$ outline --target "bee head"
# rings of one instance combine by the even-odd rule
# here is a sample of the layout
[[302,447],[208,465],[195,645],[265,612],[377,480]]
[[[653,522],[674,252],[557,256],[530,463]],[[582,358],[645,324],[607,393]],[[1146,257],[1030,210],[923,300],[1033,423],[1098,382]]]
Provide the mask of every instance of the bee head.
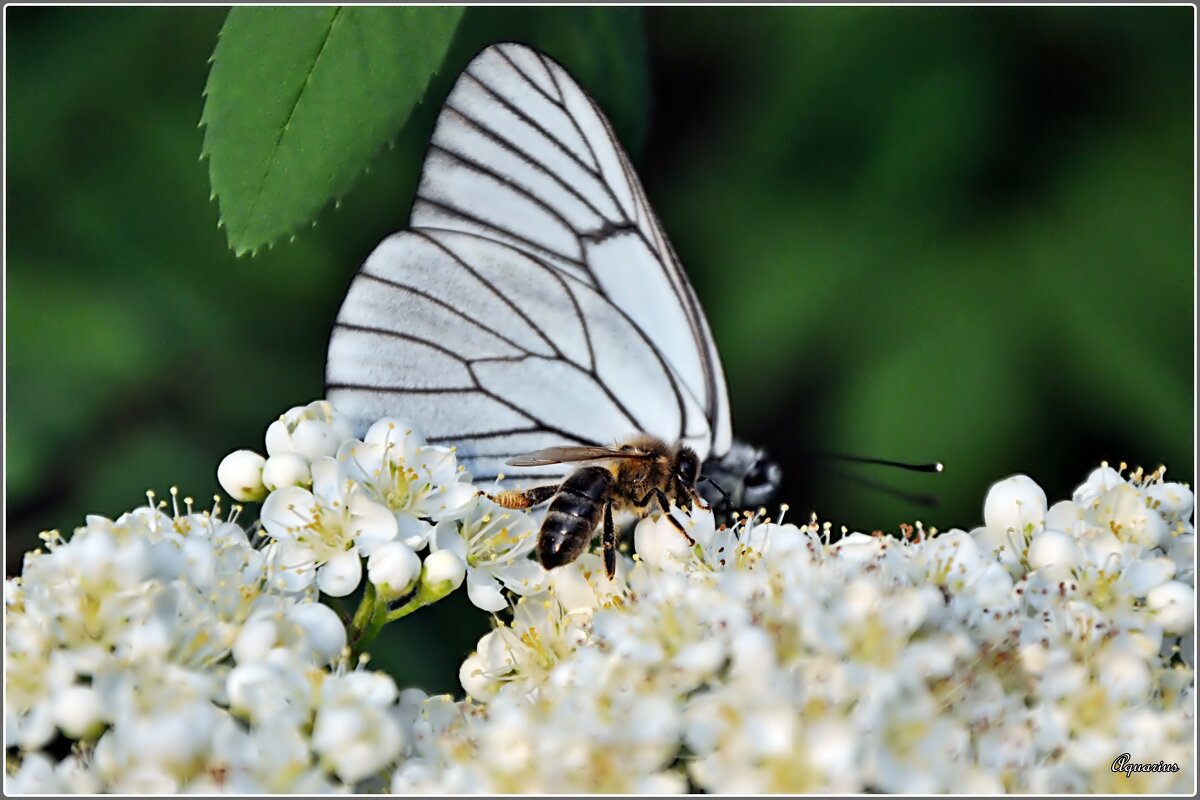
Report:
[[684,446],[680,450],[675,460],[674,469],[674,477],[680,484],[691,492],[695,489],[699,477],[700,467],[700,461],[697,455],[691,448]]

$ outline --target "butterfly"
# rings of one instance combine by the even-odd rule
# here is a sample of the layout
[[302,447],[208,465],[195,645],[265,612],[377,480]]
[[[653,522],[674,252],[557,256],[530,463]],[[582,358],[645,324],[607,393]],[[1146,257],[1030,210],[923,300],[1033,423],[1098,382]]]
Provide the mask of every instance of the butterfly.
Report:
[[505,470],[506,462],[523,454],[561,446],[600,447],[643,433],[692,449],[703,463],[703,474],[725,488],[735,505],[758,506],[776,490],[781,471],[760,449],[732,438],[728,392],[720,358],[702,308],[612,128],[596,104],[563,67],[545,55],[521,44],[501,43],[480,51],[460,75],[438,115],[407,229],[388,237],[370,254],[351,283],[331,334],[327,356],[326,397],[361,428],[386,415],[412,422],[430,443],[453,445],[475,482],[517,488],[561,480],[573,467],[564,463],[539,464],[535,470]]

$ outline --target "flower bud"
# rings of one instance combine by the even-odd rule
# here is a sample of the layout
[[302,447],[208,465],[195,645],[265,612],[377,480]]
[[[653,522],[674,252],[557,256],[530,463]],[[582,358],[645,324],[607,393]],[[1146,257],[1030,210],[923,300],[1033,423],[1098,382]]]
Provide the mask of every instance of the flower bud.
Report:
[[1027,476],[1018,474],[996,483],[990,488],[985,500],[984,511],[984,520],[987,527],[1002,530],[1014,530],[1023,533],[1037,529],[1043,524],[1047,508],[1047,499],[1045,493],[1037,483]]
[[267,494],[263,482],[263,473],[265,460],[261,455],[249,450],[239,450],[227,455],[218,466],[217,475],[219,483],[227,494],[235,500],[242,502],[260,501]]
[[347,642],[346,630],[336,612],[324,604],[314,602],[299,604],[290,608],[287,613],[288,618],[304,629],[316,663],[323,666],[329,663],[341,653]]
[[1110,647],[1104,658],[1098,659],[1098,677],[1111,697],[1118,703],[1123,702],[1135,704],[1149,696],[1151,681],[1151,676],[1145,661],[1134,653]]
[[425,558],[421,579],[424,588],[433,595],[439,597],[448,594],[461,586],[465,578],[466,572],[466,564],[458,555],[448,550],[438,550]]
[[267,459],[262,469],[262,483],[268,491],[275,491],[281,488],[292,486],[311,487],[312,479],[309,463],[303,456],[295,452],[283,452],[272,456]]
[[102,705],[98,693],[91,686],[75,685],[60,692],[55,699],[54,708],[57,725],[69,738],[82,739],[94,736],[103,728],[102,713]]
[[1047,529],[1039,532],[1033,537],[1027,552],[1027,558],[1031,568],[1038,569],[1053,565],[1075,566],[1079,563],[1080,549],[1072,537],[1060,531]]
[[421,560],[410,546],[398,541],[390,541],[378,546],[371,554],[368,560],[368,576],[371,583],[375,585],[383,596],[389,599],[402,596],[410,590],[416,580],[420,577],[422,568]]
[[486,674],[486,664],[478,653],[472,653],[462,664],[459,671],[459,680],[466,694],[478,702],[485,703],[492,699],[495,695],[498,687],[497,683],[489,679]]
[[1177,635],[1185,635],[1193,630],[1195,615],[1195,593],[1192,587],[1179,581],[1173,580],[1162,584],[1150,591],[1147,597],[1147,606],[1154,611],[1156,620],[1166,632]]

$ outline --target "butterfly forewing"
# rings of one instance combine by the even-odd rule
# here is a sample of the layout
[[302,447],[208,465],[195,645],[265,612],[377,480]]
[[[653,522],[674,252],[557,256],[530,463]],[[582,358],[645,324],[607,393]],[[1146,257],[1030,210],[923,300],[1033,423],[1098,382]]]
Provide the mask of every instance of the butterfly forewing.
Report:
[[[425,164],[408,231],[389,237],[373,252],[350,288],[331,339],[327,372],[328,399],[362,425],[386,415],[403,417],[421,429],[430,441],[452,443],[477,481],[496,478],[510,459],[560,445],[595,447],[640,432],[691,445],[702,458],[727,452],[730,440],[728,401],[719,357],[696,297],[645,198],[642,187],[602,113],[564,69],[546,57],[521,45],[501,44],[479,53],[459,78],[440,115]],[[559,460],[521,478],[558,477],[568,470]]]

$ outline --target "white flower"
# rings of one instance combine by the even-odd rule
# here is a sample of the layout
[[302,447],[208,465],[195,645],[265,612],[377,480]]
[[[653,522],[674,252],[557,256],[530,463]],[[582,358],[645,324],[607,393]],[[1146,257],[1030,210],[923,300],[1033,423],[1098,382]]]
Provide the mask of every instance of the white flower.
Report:
[[1141,551],[1153,548],[1167,543],[1170,534],[1168,524],[1159,513],[1147,507],[1146,498],[1138,488],[1123,481],[1116,486],[1098,494],[1085,510],[1085,520],[1091,527],[1111,531],[1120,541]]
[[242,663],[230,671],[225,687],[231,712],[253,723],[260,724],[269,721],[279,721],[298,726],[307,723],[316,700],[316,688],[320,685],[321,673],[296,656],[285,651],[275,651],[272,657],[263,661]]
[[1087,508],[1101,495],[1118,486],[1125,484],[1125,480],[1118,471],[1103,463],[1102,466],[1092,471],[1084,482],[1074,490],[1072,501],[1081,508]]
[[528,514],[505,509],[487,498],[479,498],[460,520],[444,520],[438,523],[431,545],[431,550],[453,552],[465,562],[468,597],[477,607],[489,611],[497,611],[509,605],[500,590],[503,586],[518,594],[525,595],[538,591],[544,580],[545,570],[528,556],[536,544],[537,526]]
[[398,717],[389,710],[398,695],[394,684],[387,675],[355,672],[327,677],[322,687],[320,706],[314,722],[312,737],[312,747],[341,779],[352,785],[378,773],[388,764],[396,760],[406,747],[407,733],[401,727]]
[[266,448],[269,457],[282,453],[295,452],[311,462],[325,456],[333,456],[342,442],[353,437],[353,427],[349,420],[338,412],[328,401],[321,400],[289,409],[268,427],[266,434]]
[[602,607],[609,607],[622,602],[626,591],[626,558],[618,558],[616,573],[612,581],[608,578],[601,556],[594,553],[584,553],[574,561],[548,572],[548,582],[554,594],[567,613],[589,612]]
[[264,530],[279,543],[279,569],[297,571],[303,581],[308,569],[315,567],[315,579],[320,590],[332,596],[345,596],[357,587],[361,579],[361,556],[370,554],[372,548],[395,538],[397,529],[395,517],[388,509],[371,500],[352,479],[346,476],[333,458],[320,458],[312,463],[313,488],[311,492],[298,487],[287,487],[271,493],[263,504],[262,519]]
[[426,445],[412,427],[401,421],[388,418],[376,422],[368,431],[364,441],[351,440],[344,443],[338,451],[338,458],[349,475],[363,486],[371,498],[390,509],[396,515],[399,539],[416,551],[426,546],[432,531],[432,522],[462,517],[478,492],[471,484],[461,481],[462,473],[451,448]]
[[634,540],[635,550],[642,559],[659,568],[682,571],[689,566],[695,567],[695,549],[698,545],[702,548],[715,536],[715,524],[712,512],[706,509],[694,509],[690,516],[683,510],[672,506],[670,514],[687,532],[686,536],[664,513],[646,517],[639,521],[634,530]]
[[[776,524],[755,517],[721,529],[707,510],[671,510],[696,543],[692,546],[662,514],[639,523],[636,558],[620,555],[613,580],[594,551],[548,574],[530,557],[538,535],[535,517],[477,498],[449,449],[428,446],[404,424],[383,419],[359,442],[326,403],[292,410],[270,430],[267,459],[231,454],[222,482],[253,492],[255,470],[271,492],[252,531],[173,492],[170,507],[155,502],[112,520],[92,515],[70,540],[51,532],[5,591],[6,788],[36,792],[359,793],[379,791],[465,793],[817,793],[1182,792],[1194,782],[1194,498],[1187,486],[1163,483],[1163,471],[1097,469],[1070,499],[1051,505],[1034,482],[1020,475],[993,485],[984,506],[985,526],[965,530],[906,529],[904,538],[848,532],[831,546],[832,524]],[[402,617],[449,594],[465,581],[474,604],[493,612],[493,626],[458,670],[468,701],[398,689],[388,674],[368,670],[368,647],[383,620]],[[355,613],[323,605],[318,590],[345,595],[359,583],[365,556],[376,599]],[[1113,756],[1181,765],[1179,773],[1112,773]],[[418,555],[434,525],[432,553]]]

